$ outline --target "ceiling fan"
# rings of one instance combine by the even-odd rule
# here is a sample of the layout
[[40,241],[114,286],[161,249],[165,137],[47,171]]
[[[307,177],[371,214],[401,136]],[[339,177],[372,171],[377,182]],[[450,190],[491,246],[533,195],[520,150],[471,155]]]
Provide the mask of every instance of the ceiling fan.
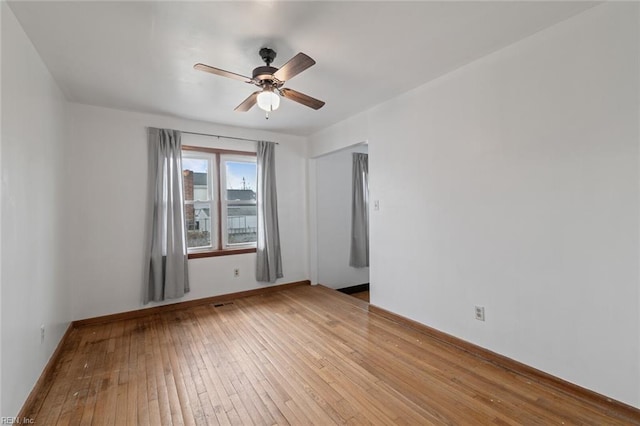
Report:
[[257,103],[259,107],[268,113],[277,109],[280,103],[280,96],[317,110],[324,106],[325,102],[289,88],[284,88],[284,83],[316,63],[315,61],[304,53],[297,54],[280,68],[270,66],[276,56],[276,52],[269,48],[261,48],[259,54],[267,66],[260,66],[254,69],[251,77],[238,74],[200,63],[194,64],[194,69],[256,85],[261,89],[253,93],[235,108],[235,111],[246,112]]

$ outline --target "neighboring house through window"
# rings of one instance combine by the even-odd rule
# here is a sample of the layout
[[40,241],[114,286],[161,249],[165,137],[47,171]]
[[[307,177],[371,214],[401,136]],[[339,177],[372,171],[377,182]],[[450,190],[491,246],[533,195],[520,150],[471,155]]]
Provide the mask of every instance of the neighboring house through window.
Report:
[[187,229],[187,244],[190,257],[199,257],[251,252],[255,251],[257,235],[256,153],[183,146],[182,163],[184,182],[185,218]]

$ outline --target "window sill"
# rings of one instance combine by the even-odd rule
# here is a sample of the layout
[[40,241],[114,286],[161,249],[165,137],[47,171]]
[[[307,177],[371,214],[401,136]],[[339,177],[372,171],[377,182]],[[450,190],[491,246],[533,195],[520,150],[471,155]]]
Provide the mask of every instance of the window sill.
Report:
[[212,251],[188,253],[188,259],[195,259],[202,258],[223,256],[243,254],[250,253],[256,253],[256,247],[248,247],[250,248],[230,249],[218,250]]

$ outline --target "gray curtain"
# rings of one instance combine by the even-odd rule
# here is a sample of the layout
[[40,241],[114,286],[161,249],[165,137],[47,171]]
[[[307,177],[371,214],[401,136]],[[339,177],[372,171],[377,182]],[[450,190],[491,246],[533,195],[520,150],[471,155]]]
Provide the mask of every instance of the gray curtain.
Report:
[[368,177],[368,154],[360,153],[353,153],[353,159],[352,182],[353,187],[352,192],[352,215],[351,238],[350,266],[357,267],[369,267],[369,218],[368,214],[369,210]]
[[151,214],[149,226],[148,265],[144,296],[144,303],[182,297],[189,290],[186,236],[186,227],[184,216],[183,180],[181,156],[181,132],[173,130],[148,128],[149,159],[150,205],[148,210]]
[[283,277],[277,209],[277,199],[275,165],[275,143],[260,141],[257,145],[257,249],[256,280],[260,282],[275,282],[277,278]]

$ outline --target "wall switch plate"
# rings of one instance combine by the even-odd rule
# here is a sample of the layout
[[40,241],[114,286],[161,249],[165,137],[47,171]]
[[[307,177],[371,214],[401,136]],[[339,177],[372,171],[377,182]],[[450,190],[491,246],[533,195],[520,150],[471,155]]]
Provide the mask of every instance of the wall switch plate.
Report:
[[475,306],[475,319],[481,321],[485,321],[485,308],[481,306]]

